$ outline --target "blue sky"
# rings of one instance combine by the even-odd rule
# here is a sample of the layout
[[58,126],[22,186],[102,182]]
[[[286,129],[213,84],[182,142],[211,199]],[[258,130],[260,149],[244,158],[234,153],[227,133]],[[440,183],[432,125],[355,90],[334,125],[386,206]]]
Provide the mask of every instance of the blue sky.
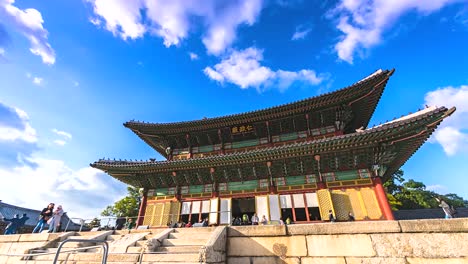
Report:
[[468,1],[435,0],[430,2],[401,0],[349,1],[265,1],[257,0],[215,1],[105,0],[64,1],[0,0],[0,174],[2,178],[0,197],[4,202],[40,209],[50,201],[63,205],[70,215],[78,217],[96,216],[106,206],[125,194],[125,186],[106,175],[89,167],[89,163],[103,157],[134,159],[162,158],[122,124],[132,119],[156,122],[172,122],[233,114],[277,105],[332,91],[351,84],[379,69],[396,68],[372,119],[370,124],[376,124],[413,112],[426,105],[456,106],[458,110],[404,166],[406,178],[422,181],[433,190],[443,193],[453,192],[468,198],[466,179],[468,145]]

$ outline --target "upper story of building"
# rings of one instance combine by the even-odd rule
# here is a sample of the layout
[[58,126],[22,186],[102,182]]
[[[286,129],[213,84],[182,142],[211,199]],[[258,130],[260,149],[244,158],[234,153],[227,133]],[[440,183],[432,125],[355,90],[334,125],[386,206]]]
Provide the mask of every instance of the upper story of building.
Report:
[[357,82],[345,88],[329,93],[291,103],[255,111],[238,114],[192,121],[169,123],[152,123],[132,121],[127,122],[123,125],[130,129],[148,144],[169,160],[176,160],[205,157],[214,155],[225,154],[307,141],[351,133],[366,128],[383,92],[389,78],[395,70],[377,70],[377,71]]

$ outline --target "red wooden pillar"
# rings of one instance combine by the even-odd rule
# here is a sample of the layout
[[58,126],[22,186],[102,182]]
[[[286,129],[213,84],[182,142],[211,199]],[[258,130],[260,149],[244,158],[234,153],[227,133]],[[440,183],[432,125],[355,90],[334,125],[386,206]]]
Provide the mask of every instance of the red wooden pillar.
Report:
[[376,196],[381,209],[386,220],[395,220],[394,216],[389,203],[380,177],[374,177],[373,180]]
[[137,222],[137,225],[143,225],[144,218],[147,204],[147,189],[145,188],[143,192],[143,196],[141,200],[140,205]]

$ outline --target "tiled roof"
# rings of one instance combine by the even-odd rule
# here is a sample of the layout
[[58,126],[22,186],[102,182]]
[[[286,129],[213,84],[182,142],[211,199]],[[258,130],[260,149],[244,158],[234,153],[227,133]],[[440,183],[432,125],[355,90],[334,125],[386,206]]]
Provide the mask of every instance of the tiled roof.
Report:
[[278,153],[282,155],[295,155],[303,153],[317,153],[336,148],[342,148],[351,146],[360,142],[369,142],[375,140],[384,135],[388,136],[389,131],[398,131],[394,133],[401,133],[397,129],[413,129],[410,125],[422,120],[424,124],[418,123],[426,126],[439,124],[444,118],[454,112],[455,108],[448,109],[444,107],[431,107],[393,121],[358,132],[329,138],[306,141],[279,146],[258,149],[232,153],[224,155],[217,155],[200,158],[183,160],[161,161],[129,161],[102,159],[89,165],[105,171],[112,170],[119,170],[131,172],[136,172],[149,170],[154,171],[168,171],[186,168],[216,166],[234,163],[253,161],[253,159],[258,160],[269,159],[272,153]]
[[[291,114],[291,112],[296,112],[314,109],[319,109],[327,106],[331,104],[339,104],[348,100],[353,100],[350,96],[355,92],[366,92],[362,89],[372,90],[376,84],[386,80],[389,76],[393,74],[394,70],[377,70],[377,71],[361,80],[347,87],[331,92],[308,98],[294,102],[259,110],[224,116],[220,117],[206,118],[200,120],[166,123],[155,123],[136,121],[134,120],[124,123],[124,126],[134,130],[135,133],[139,134],[149,130],[157,134],[165,134],[186,132],[200,130],[208,128],[211,129],[245,123],[246,122],[256,122],[280,117]],[[368,120],[359,126],[367,126],[367,122],[374,110],[377,102],[373,102],[373,107],[369,110],[371,115],[365,115]],[[378,101],[383,90],[383,87],[378,96],[374,99]]]

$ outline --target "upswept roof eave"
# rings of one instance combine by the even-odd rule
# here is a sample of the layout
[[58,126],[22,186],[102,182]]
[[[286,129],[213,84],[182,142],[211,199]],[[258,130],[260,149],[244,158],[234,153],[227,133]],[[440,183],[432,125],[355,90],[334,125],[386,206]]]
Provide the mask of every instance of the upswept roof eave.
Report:
[[[276,112],[276,115],[287,112],[297,105],[319,103],[320,99],[326,99],[330,100],[336,97],[341,98],[335,95],[339,95],[365,85],[380,76],[389,77],[393,74],[394,70],[383,70],[379,69],[379,70],[359,81],[349,86],[339,89],[335,91],[311,97],[293,102],[258,110],[224,116],[188,121],[165,123],[155,123],[135,121],[129,121],[124,123],[123,125],[138,134],[137,131],[146,129],[159,130],[160,134],[173,133],[172,130],[183,130],[192,131],[194,127],[207,126],[225,126],[226,123],[237,123],[247,119],[260,119],[263,117]],[[373,108],[375,109],[377,102]],[[381,99],[379,95],[378,100]]]
[[[127,171],[156,170],[176,170],[181,167],[195,167],[219,163],[235,161],[242,158],[247,158],[254,156],[258,159],[268,158],[268,154],[275,151],[293,151],[297,152],[304,151],[310,151],[310,149],[323,149],[324,145],[336,145],[350,139],[357,138],[359,140],[365,140],[366,136],[386,131],[407,125],[425,119],[428,123],[432,120],[430,117],[436,115],[436,120],[431,124],[438,125],[446,117],[452,114],[455,108],[448,109],[444,107],[440,107],[429,111],[425,110],[420,111],[422,113],[413,117],[397,121],[393,121],[371,128],[367,129],[362,132],[358,132],[325,139],[321,139],[305,142],[301,142],[288,145],[279,146],[222,155],[211,156],[203,158],[172,161],[144,161],[136,162],[101,160],[89,165],[95,168],[101,169],[106,172],[110,170],[115,171],[122,170]],[[431,123],[425,125],[430,127]]]

